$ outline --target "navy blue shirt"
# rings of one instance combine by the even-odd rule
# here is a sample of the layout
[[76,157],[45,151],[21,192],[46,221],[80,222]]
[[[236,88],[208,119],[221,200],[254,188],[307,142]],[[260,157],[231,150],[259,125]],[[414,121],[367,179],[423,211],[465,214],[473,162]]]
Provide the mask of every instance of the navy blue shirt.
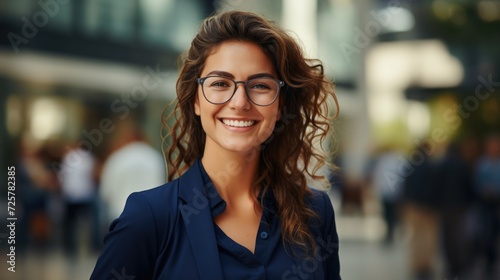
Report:
[[[254,253],[236,242],[226,235],[223,230],[214,223],[214,227],[222,270],[225,279],[314,279],[308,275],[317,267],[317,261],[313,258],[305,259],[309,261],[308,263],[301,259],[292,256],[291,250],[286,248],[281,236],[281,224],[277,214],[277,206],[272,192],[268,192],[265,196],[263,202],[263,211],[257,235]],[[207,193],[211,213],[214,218],[223,212],[226,207],[226,202],[220,197],[203,166],[200,161],[200,170]],[[300,264],[306,265],[303,268]]]

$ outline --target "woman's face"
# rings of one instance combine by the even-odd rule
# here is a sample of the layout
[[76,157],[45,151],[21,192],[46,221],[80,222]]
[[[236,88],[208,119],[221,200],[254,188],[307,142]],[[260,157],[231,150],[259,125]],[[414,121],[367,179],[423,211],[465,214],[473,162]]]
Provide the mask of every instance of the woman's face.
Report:
[[[220,105],[211,104],[205,98],[202,92],[202,85],[198,86],[194,109],[196,115],[200,116],[203,129],[206,133],[205,152],[210,151],[217,153],[226,151],[247,153],[258,148],[271,134],[279,117],[279,98],[269,106],[258,106],[252,103],[248,98],[243,84],[238,84],[236,91],[233,96],[227,103]],[[200,77],[215,76],[230,78],[236,81],[246,81],[251,77],[262,75],[277,78],[273,64],[260,47],[254,43],[237,41],[227,41],[218,46],[215,52],[207,57]]]

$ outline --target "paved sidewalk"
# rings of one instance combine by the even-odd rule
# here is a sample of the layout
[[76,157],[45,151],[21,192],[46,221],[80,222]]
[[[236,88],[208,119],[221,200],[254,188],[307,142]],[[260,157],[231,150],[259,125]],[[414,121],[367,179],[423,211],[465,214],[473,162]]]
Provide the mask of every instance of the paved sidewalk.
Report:
[[340,250],[341,272],[342,278],[348,280],[401,280],[410,279],[407,263],[407,257],[403,238],[396,238],[394,244],[388,245],[384,245],[379,242],[384,232],[384,225],[381,219],[375,216],[371,217],[351,216],[339,216],[337,219],[337,224],[340,240]]

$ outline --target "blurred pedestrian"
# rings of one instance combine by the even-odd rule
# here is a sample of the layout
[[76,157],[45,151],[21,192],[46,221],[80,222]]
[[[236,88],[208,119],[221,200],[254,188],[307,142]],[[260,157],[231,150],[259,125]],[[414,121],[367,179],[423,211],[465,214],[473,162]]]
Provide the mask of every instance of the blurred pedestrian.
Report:
[[[409,158],[414,157],[419,160],[408,160],[403,163],[405,170],[409,173],[404,181],[403,197],[404,201],[404,217],[407,231],[409,235],[409,250],[410,268],[413,275],[414,279],[422,280],[433,279],[435,270],[434,265],[436,261],[438,242],[439,214],[440,194],[440,187],[434,179],[437,174],[436,167],[440,159],[435,147],[432,149],[430,143],[424,143],[416,148],[411,154]],[[412,165],[410,162],[416,162]]]
[[147,143],[145,136],[135,120],[126,120],[116,124],[117,128],[110,140],[110,155],[105,159],[101,170],[99,191],[103,204],[104,218],[104,223],[108,225],[113,220],[117,218],[123,210],[127,198],[131,193],[143,190],[166,183],[165,182],[165,173],[166,169],[162,155]]
[[19,199],[16,200],[20,206],[22,216],[19,220],[19,241],[16,247],[23,249],[45,250],[50,244],[51,240],[51,221],[48,209],[51,196],[56,190],[58,186],[56,175],[50,169],[50,161],[45,152],[42,144],[37,142],[29,136],[24,136],[20,144],[20,150],[18,166],[18,181]]
[[498,238],[500,231],[500,134],[492,134],[486,138],[484,147],[485,147],[484,155],[478,160],[475,177],[475,190],[479,199],[481,216],[482,217],[483,233],[482,240],[484,241],[483,246],[483,252],[486,259],[486,265],[487,273],[491,275],[495,272],[495,267],[498,261]]
[[[96,200],[97,189],[94,175],[95,159],[90,152],[76,145],[72,145],[66,152],[62,160],[59,172],[59,178],[61,186],[61,194],[64,205],[64,245],[65,251],[68,256],[75,257],[79,252],[80,239],[85,237],[89,248],[93,248],[97,245],[94,244],[97,224],[94,213]],[[80,233],[86,233],[83,237]]]
[[438,167],[435,179],[437,186],[441,188],[442,202],[440,206],[442,233],[443,248],[445,264],[446,279],[462,279],[471,266],[472,244],[472,239],[467,229],[467,218],[472,206],[474,200],[472,167],[466,160],[468,146],[468,142],[458,142],[449,145],[446,156],[442,162]]
[[386,226],[386,234],[383,242],[387,245],[392,244],[394,237],[395,228],[399,218],[400,204],[401,200],[403,180],[398,175],[401,164],[402,154],[400,153],[394,148],[388,146],[380,149],[377,153],[375,157],[371,173],[371,183],[374,190],[379,198],[382,209],[382,213]]

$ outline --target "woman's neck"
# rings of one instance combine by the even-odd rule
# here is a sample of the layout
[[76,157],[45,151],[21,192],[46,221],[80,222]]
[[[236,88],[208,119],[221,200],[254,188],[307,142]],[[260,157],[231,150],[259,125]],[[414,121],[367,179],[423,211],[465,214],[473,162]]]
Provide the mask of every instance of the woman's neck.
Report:
[[227,203],[236,202],[242,199],[253,198],[256,196],[254,185],[258,177],[259,150],[255,150],[247,153],[221,151],[213,152],[206,150],[201,161],[219,194]]

